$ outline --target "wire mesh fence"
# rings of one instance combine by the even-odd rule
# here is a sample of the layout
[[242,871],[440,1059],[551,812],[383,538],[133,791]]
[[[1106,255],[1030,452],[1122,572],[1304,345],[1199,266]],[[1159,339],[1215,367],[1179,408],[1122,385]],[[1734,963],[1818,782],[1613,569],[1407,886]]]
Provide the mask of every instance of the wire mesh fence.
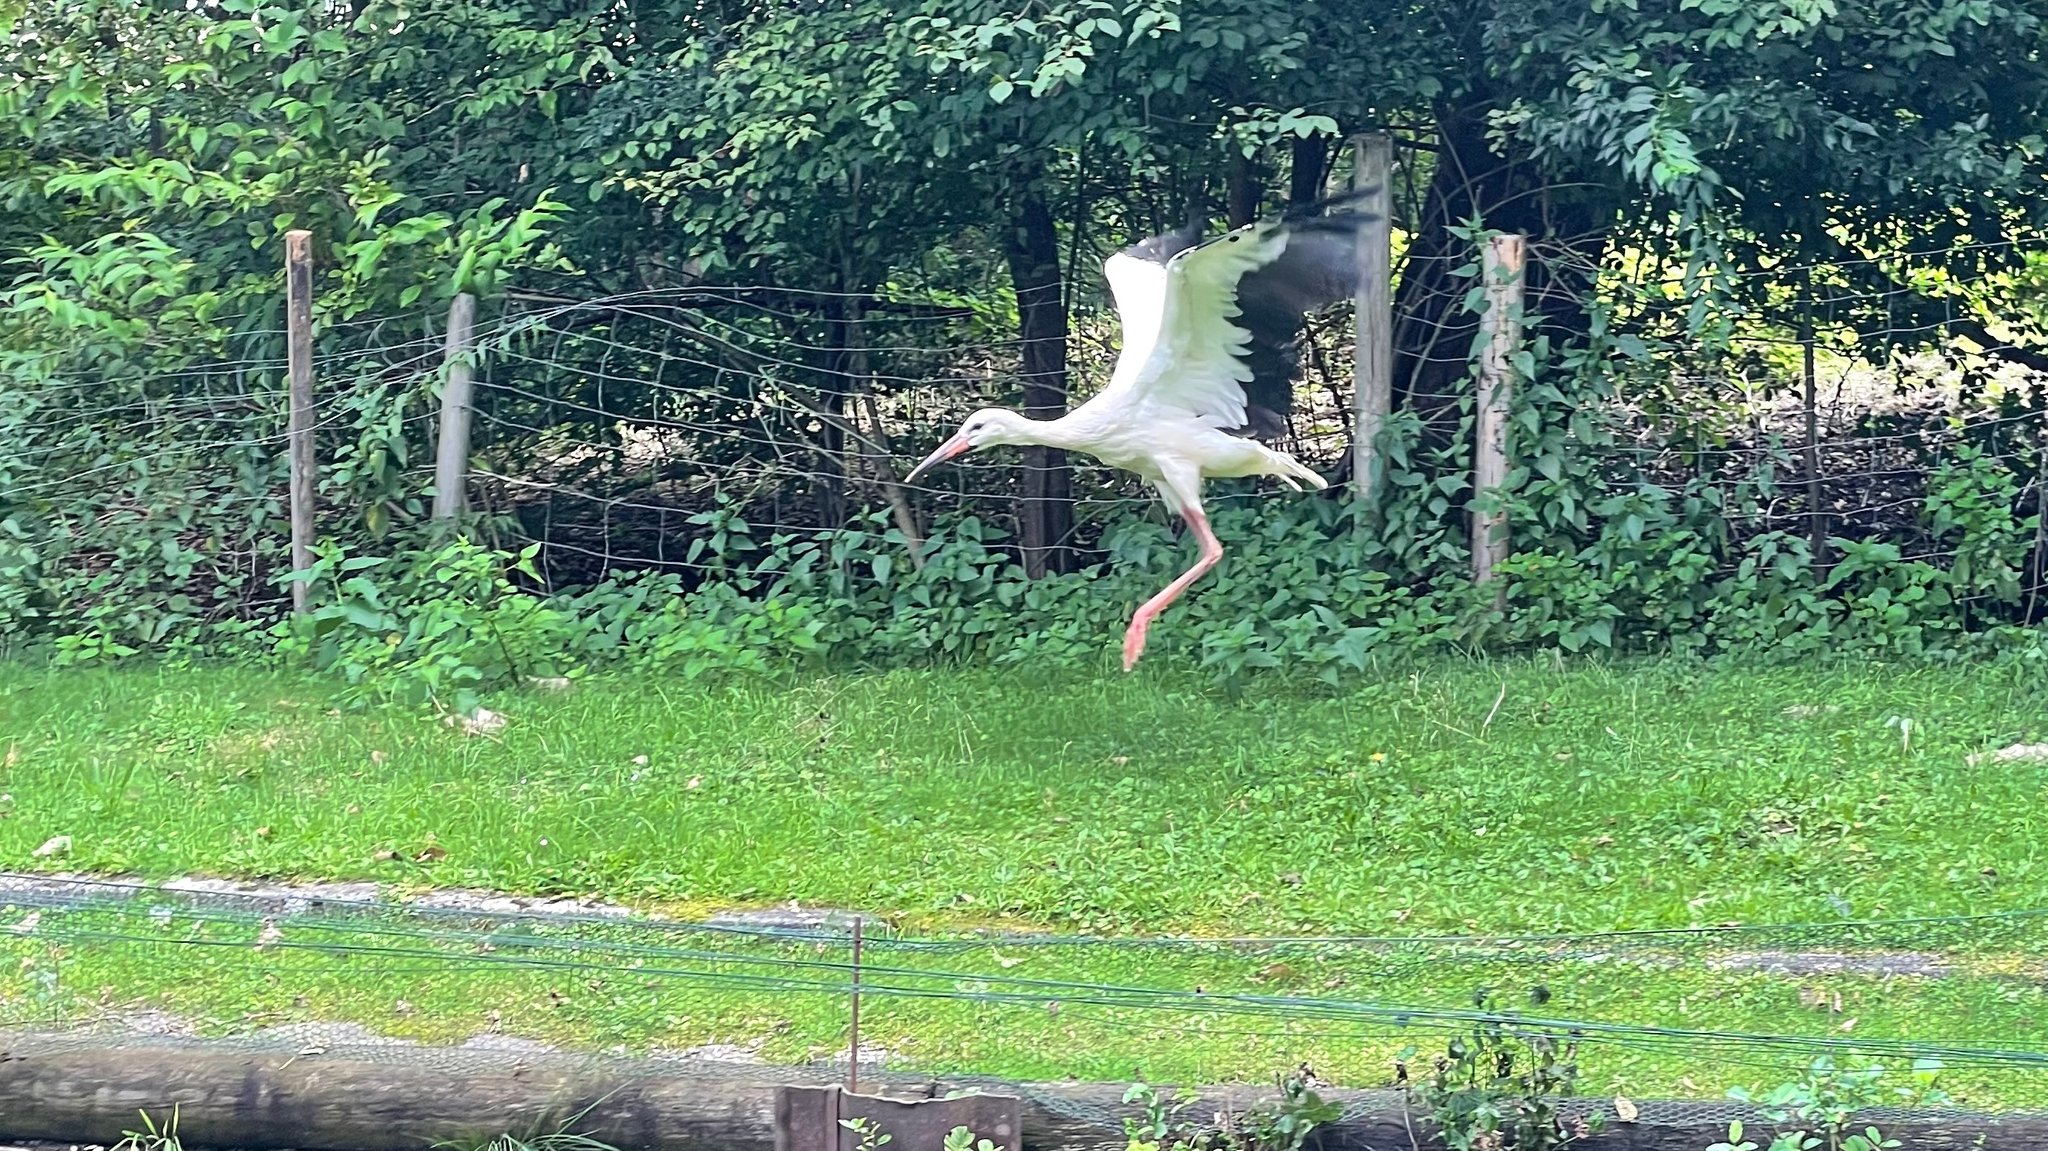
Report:
[[[730,507],[763,536],[887,522],[913,538],[959,509],[1011,524],[1031,468],[1072,468],[1073,460],[988,452],[912,487],[899,479],[910,464],[976,406],[1014,400],[1024,347],[1008,314],[987,305],[888,293],[841,294],[761,286],[675,289],[580,301],[513,295],[479,326],[470,502],[507,539],[538,541],[551,582],[575,586],[624,568],[704,569],[705,513]],[[1607,392],[1529,398],[1511,451],[1530,492],[1568,468],[1610,486],[1706,500],[1728,542],[1781,532],[1809,540],[1825,560],[1835,539],[1892,543],[1907,560],[1954,563],[1955,533],[1928,513],[1929,484],[1945,467],[1980,459],[2012,480],[2016,517],[2041,507],[2042,375],[1965,347],[1957,326],[1983,330],[1951,302],[1948,317],[1926,315],[1924,290],[1859,286],[1839,268],[1778,269],[1724,292],[1704,335],[1688,287],[1657,272],[1610,266],[1550,272],[1545,292],[1593,291],[1608,318]],[[4,354],[17,434],[0,457],[0,483],[19,534],[34,522],[84,542],[70,560],[86,569],[125,561],[92,544],[110,524],[148,525],[136,547],[162,552],[165,571],[219,609],[254,614],[275,605],[285,493],[283,334],[266,318],[217,319],[112,357],[103,348]],[[375,540],[426,516],[443,355],[436,318],[416,316],[322,322],[317,363],[323,531]],[[1449,301],[1407,300],[1403,315],[1438,316],[1437,334],[1403,340],[1405,397],[1432,481],[1469,468],[1472,317]],[[1349,317],[1343,309],[1311,321],[1285,447],[1327,474],[1343,476],[1349,442]],[[1106,524],[1154,504],[1140,481],[1081,462],[1074,494],[1074,546],[1088,552]],[[1065,351],[1069,394],[1086,397],[1106,379],[1116,343],[1114,315],[1080,307]],[[1438,295],[1470,292],[1469,271],[1416,269],[1403,274]],[[1215,484],[1212,500],[1228,504],[1261,498],[1259,481]],[[1447,408],[1431,411],[1428,379],[1465,381]],[[2042,582],[2038,547],[2020,575],[2030,603]],[[1516,538],[1539,543],[1555,525],[1523,519]],[[1562,452],[1532,456],[1543,429],[1562,434]],[[1568,246],[1546,255],[1562,269],[1577,257]],[[1544,291],[1528,305],[1545,335]]]
[[[443,1070],[534,1057],[617,1060],[640,1071],[736,1082],[834,1082],[853,1053],[870,1072],[998,1086],[1113,1134],[1139,1109],[1027,1086],[1075,1081],[1266,1085],[1291,1068],[1330,1088],[1396,1091],[1477,1027],[1497,1023],[1513,1035],[1551,1035],[1576,1055],[1586,1107],[1609,1106],[1613,1095],[1710,1100],[1726,1087],[1766,1088],[1806,1076],[1817,1056],[1848,1070],[1883,1065],[1890,1077],[1872,1115],[1905,1115],[1930,1105],[1903,1092],[1909,1066],[1937,1063],[1952,1107],[2018,1114],[2048,1108],[2048,1046],[2024,1029],[1991,1040],[1945,1040],[1916,1027],[1916,1014],[1940,999],[2040,1003],[2038,977],[2009,966],[2010,956],[2039,954],[2048,913],[1521,937],[1097,938],[982,932],[915,934],[869,920],[862,953],[852,952],[844,918],[788,923],[684,919],[535,902],[511,908],[448,892],[407,900],[329,889],[146,886],[103,881],[16,877],[7,881],[0,944],[19,969],[0,1024],[84,1045],[167,1040],[228,1044],[231,1050],[335,1055]],[[1775,995],[1804,1002],[1771,1032],[1718,1024],[1714,1000]],[[1603,973],[1619,972],[1639,988],[1652,970],[1683,993],[1674,1003],[1613,995]],[[1476,1002],[1471,987],[1552,987],[1554,999]],[[1755,1116],[1755,1108],[1724,1098],[1714,1121]],[[848,1026],[856,981],[863,1004],[857,1041]],[[1353,1100],[1360,1114],[1385,1100]]]

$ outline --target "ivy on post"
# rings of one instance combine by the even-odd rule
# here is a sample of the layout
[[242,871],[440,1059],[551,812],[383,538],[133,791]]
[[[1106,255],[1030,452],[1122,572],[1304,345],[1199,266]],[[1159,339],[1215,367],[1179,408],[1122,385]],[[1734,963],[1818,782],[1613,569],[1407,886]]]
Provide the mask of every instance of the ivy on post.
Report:
[[1391,232],[1392,137],[1385,132],[1365,134],[1354,139],[1354,189],[1365,193],[1357,208],[1373,217],[1362,231],[1358,248],[1359,276],[1355,310],[1355,376],[1352,429],[1352,471],[1354,493],[1361,500],[1370,499],[1377,454],[1377,438],[1393,406],[1393,329]]
[[465,292],[456,294],[450,306],[444,348],[445,379],[443,388],[434,485],[433,518],[438,521],[456,520],[466,506],[466,468],[469,455],[471,415],[473,404],[474,366],[470,355],[475,312],[475,296]]
[[1491,579],[1494,569],[1507,558],[1510,541],[1500,497],[1508,474],[1507,438],[1516,354],[1520,351],[1524,288],[1525,238],[1522,234],[1496,234],[1488,240],[1483,269],[1487,307],[1481,323],[1485,336],[1480,368],[1474,460],[1474,497],[1471,545],[1474,583],[1484,584]]
[[[316,481],[314,380],[312,358],[312,282],[311,231],[293,230],[286,232],[286,258],[289,402],[288,445],[290,472],[288,492],[292,569],[303,573],[312,567]],[[301,578],[290,585],[294,612],[303,615],[309,608],[310,584]]]

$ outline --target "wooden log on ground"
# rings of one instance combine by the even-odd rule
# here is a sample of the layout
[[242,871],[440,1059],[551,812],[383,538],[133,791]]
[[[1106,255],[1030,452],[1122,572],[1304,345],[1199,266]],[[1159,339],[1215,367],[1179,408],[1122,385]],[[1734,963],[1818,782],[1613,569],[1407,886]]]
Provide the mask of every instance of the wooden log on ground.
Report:
[[[0,1140],[111,1144],[141,1125],[141,1111],[162,1123],[178,1108],[178,1135],[188,1147],[316,1151],[423,1151],[439,1140],[509,1133],[528,1136],[552,1131],[581,1113],[573,1128],[629,1151],[775,1151],[775,1087],[778,1082],[821,1081],[831,1073],[756,1066],[598,1059],[543,1052],[355,1044],[329,1049],[314,1043],[295,1051],[185,1040],[0,1032]],[[1119,1116],[1137,1114],[1118,1083],[997,1084],[865,1074],[864,1091],[906,1098],[930,1097],[965,1088],[1020,1096],[1025,1151],[1124,1147]],[[1906,1149],[2016,1151],[2048,1147],[2048,1117],[1995,1117],[1951,1112],[1888,1120],[1882,1129]],[[1574,1145],[1589,1151],[1696,1151],[1725,1136],[1731,1105],[1644,1102],[1636,1123],[1611,1123],[1604,1132]],[[1355,1116],[1320,1132],[1322,1151],[1392,1151],[1443,1145],[1393,1091],[1330,1091]],[[1269,1094],[1260,1088],[1203,1088],[1200,1115],[1240,1110]],[[1748,1123],[1747,1137],[1768,1146],[1768,1124]]]

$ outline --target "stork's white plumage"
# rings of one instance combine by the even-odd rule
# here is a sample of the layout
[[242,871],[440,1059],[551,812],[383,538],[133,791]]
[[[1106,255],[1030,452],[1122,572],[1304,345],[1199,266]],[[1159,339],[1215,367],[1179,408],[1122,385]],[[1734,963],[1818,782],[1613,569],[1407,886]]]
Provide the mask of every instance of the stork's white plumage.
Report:
[[986,446],[1032,444],[1084,452],[1108,465],[1137,473],[1155,486],[1168,508],[1184,517],[1201,544],[1201,556],[1193,566],[1137,610],[1125,635],[1123,668],[1130,671],[1142,652],[1150,623],[1223,556],[1200,502],[1205,478],[1275,475],[1292,488],[1328,486],[1322,477],[1289,455],[1258,441],[1283,435],[1299,364],[1298,342],[1305,315],[1356,291],[1358,228],[1377,217],[1346,211],[1253,223],[1201,244],[1195,226],[1140,242],[1109,257],[1104,266],[1125,338],[1109,384],[1086,402],[1060,418],[1038,422],[1004,408],[982,408],[906,477],[907,482],[938,463]]

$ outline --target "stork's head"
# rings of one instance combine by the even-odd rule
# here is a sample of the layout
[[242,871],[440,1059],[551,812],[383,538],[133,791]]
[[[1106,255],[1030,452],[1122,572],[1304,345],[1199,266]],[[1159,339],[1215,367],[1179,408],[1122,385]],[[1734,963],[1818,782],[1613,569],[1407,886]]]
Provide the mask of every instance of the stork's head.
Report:
[[936,449],[905,477],[904,482],[908,484],[933,466],[980,448],[995,445],[1016,445],[1036,442],[1030,431],[1033,421],[1011,410],[991,407],[977,410],[964,421],[959,431]]

